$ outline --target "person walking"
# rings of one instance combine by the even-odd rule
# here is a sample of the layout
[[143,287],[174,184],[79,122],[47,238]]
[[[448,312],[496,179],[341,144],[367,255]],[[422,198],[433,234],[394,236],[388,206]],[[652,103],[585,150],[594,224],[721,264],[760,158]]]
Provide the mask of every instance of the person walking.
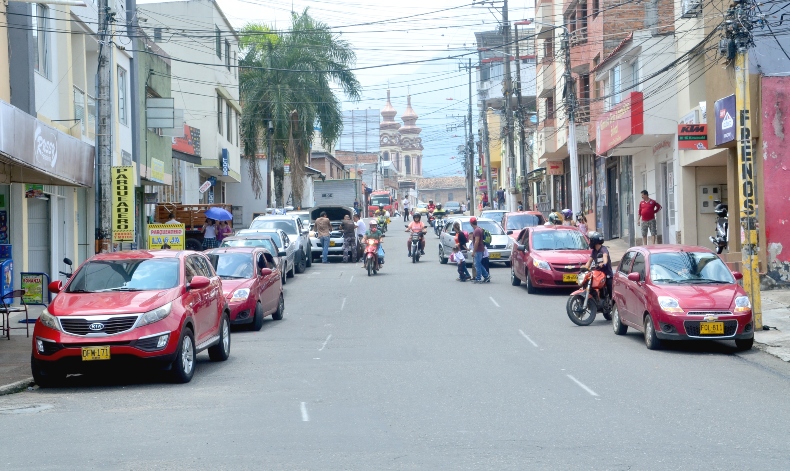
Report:
[[490,282],[489,272],[485,268],[483,264],[484,253],[486,252],[483,229],[478,226],[476,217],[470,217],[470,223],[473,229],[472,241],[472,245],[474,253],[474,262],[476,273],[476,278],[472,281],[477,283],[486,282]]
[[202,245],[203,250],[205,250],[218,247],[217,236],[217,230],[218,228],[213,219],[207,218],[205,222],[200,231],[204,236],[203,240]]
[[322,211],[319,218],[315,221],[315,229],[322,247],[322,263],[328,263],[328,251],[330,243],[331,223],[327,216],[325,211]]
[[404,197],[402,201],[403,215],[403,219],[405,223],[409,220],[409,201],[407,197]]
[[[357,261],[357,247],[356,234],[357,226],[351,219],[349,215],[345,215],[343,220],[341,223],[341,229],[343,233],[344,242],[343,249],[343,263],[348,263],[349,259],[354,263]],[[349,251],[352,255],[349,257]]]
[[225,237],[232,235],[233,231],[229,225],[228,221],[221,221],[218,228],[217,233],[217,238],[218,244],[222,245],[221,244]]
[[483,192],[482,197],[482,208],[484,208],[488,207],[489,203],[488,195],[487,192]]
[[650,231],[651,237],[651,244],[655,244],[657,236],[657,228],[655,216],[662,208],[662,206],[654,200],[650,198],[647,190],[641,190],[641,196],[642,200],[639,205],[639,213],[637,225],[641,226],[642,240],[642,245],[647,245],[648,237],[648,231]]
[[465,282],[471,278],[468,271],[466,267],[466,263],[465,258],[461,249],[457,244],[453,249],[453,251],[449,258],[452,262],[456,263],[459,276],[458,281]]
[[498,208],[502,211],[505,207],[505,193],[504,188],[500,187],[496,194],[498,203]]
[[355,214],[353,219],[356,229],[355,231],[357,244],[357,259],[362,259],[362,253],[361,249],[363,246],[362,241],[367,231],[367,226],[361,218],[359,214]]

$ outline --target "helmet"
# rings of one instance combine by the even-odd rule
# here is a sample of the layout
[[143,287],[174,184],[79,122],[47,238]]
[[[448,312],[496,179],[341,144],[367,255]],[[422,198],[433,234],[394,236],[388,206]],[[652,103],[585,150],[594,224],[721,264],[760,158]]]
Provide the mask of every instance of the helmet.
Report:
[[441,210],[442,208],[442,204],[440,203],[438,204],[437,205],[437,209]]
[[377,221],[374,219],[372,219],[369,224],[370,227],[377,227]]
[[412,217],[417,220],[421,219],[421,213],[414,213]]
[[429,203],[433,203],[433,200],[431,199],[429,199]]
[[569,220],[573,217],[573,213],[572,210],[568,209],[563,209],[561,212],[563,217],[565,220]]
[[603,236],[600,232],[592,231],[587,233],[587,235],[589,239],[589,245],[591,249],[595,249],[595,246],[599,244],[603,244],[604,240]]
[[551,212],[548,218],[548,219],[551,224],[555,225],[559,225],[560,223],[560,219],[557,213]]
[[384,208],[385,207],[381,204],[379,204],[378,207],[380,210]]

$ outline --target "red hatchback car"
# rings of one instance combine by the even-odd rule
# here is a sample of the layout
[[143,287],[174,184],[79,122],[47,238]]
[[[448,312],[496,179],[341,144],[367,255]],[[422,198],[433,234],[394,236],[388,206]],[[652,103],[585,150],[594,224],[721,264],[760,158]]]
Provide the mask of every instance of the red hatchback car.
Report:
[[623,257],[614,278],[614,292],[615,308],[612,314],[613,331],[619,335],[625,334],[629,326],[644,333],[646,346],[650,349],[659,349],[663,340],[714,339],[732,339],[740,349],[751,349],[754,338],[753,318],[750,301],[746,293],[735,281],[742,277],[740,273],[730,271],[723,261],[711,250],[701,247],[678,245],[656,245],[631,248]]
[[527,285],[527,290],[531,295],[539,288],[568,288],[577,286],[577,277],[581,267],[588,261],[591,252],[587,238],[575,228],[570,226],[536,226],[522,229],[516,238],[517,244],[513,246],[511,257],[511,282],[512,286],[518,286],[524,281]]
[[212,361],[225,361],[230,355],[230,326],[227,303],[222,295],[222,284],[205,254],[189,251],[156,250],[116,252],[96,255],[82,264],[65,285],[58,281],[50,283],[50,291],[59,293],[41,314],[34,329],[31,365],[34,379],[42,387],[57,385],[69,373],[85,372],[120,363],[143,364],[170,368],[174,380],[183,383],[190,381],[194,372],[196,354],[207,348]]
[[271,315],[274,320],[282,320],[284,311],[284,299],[280,272],[272,255],[266,249],[251,247],[209,249],[205,252],[222,281],[223,294],[229,307],[231,324],[246,324],[258,332],[263,326],[264,317]]

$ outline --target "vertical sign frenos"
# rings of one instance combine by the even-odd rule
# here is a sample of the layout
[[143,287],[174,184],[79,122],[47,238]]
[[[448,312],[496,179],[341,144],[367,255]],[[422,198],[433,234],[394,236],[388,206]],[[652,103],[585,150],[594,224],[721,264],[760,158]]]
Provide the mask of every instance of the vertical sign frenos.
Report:
[[134,167],[130,166],[112,167],[112,238],[113,242],[134,242],[134,223]]

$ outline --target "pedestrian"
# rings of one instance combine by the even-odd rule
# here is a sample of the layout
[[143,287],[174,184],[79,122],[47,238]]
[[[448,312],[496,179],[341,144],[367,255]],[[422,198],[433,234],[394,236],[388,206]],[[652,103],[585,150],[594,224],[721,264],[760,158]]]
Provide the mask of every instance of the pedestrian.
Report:
[[170,225],[176,224],[180,224],[180,222],[176,220],[176,218],[175,214],[171,212],[168,216],[168,221],[164,224],[172,224]]
[[402,201],[403,213],[403,219],[406,223],[409,219],[409,212],[410,206],[409,201],[407,197],[404,197]]
[[641,226],[642,240],[642,245],[647,245],[649,229],[651,236],[651,244],[655,244],[657,236],[657,228],[655,216],[662,208],[662,206],[654,200],[650,198],[647,190],[641,190],[641,196],[642,200],[639,205],[639,213],[637,225]]
[[206,218],[206,220],[200,231],[203,235],[203,239],[202,246],[203,250],[205,250],[218,247],[217,236],[217,230],[218,228],[214,220],[210,218]]
[[229,221],[221,221],[218,228],[217,235],[217,240],[220,245],[225,238],[233,234],[233,231],[228,222]]
[[467,250],[468,238],[468,234],[464,231],[462,231],[460,222],[456,221],[453,226],[453,232],[455,232],[455,241],[458,246],[463,250]]
[[[349,257],[354,264],[357,260],[357,251],[356,234],[357,226],[351,219],[349,215],[345,215],[343,220],[341,223],[341,229],[343,233],[344,242],[343,247],[343,263],[348,263]],[[351,257],[348,256],[350,251]]]
[[484,242],[484,236],[483,229],[478,226],[476,217],[470,217],[470,223],[473,229],[472,241],[472,245],[474,253],[474,263],[477,277],[473,281],[477,283],[486,282],[490,282],[489,272],[486,269],[482,262],[486,249]]
[[361,218],[359,214],[355,214],[353,218],[355,225],[356,229],[357,251],[357,259],[362,259],[362,247],[363,249],[362,241],[367,231],[367,226]]
[[517,210],[519,211],[523,211],[523,203],[520,199],[517,203]]
[[459,245],[455,245],[449,258],[452,262],[457,264],[457,268],[459,276],[458,281],[465,282],[471,278],[466,267],[466,263],[465,258],[461,249]]
[[316,220],[314,228],[317,234],[322,247],[322,263],[328,263],[328,251],[330,243],[330,236],[332,228],[331,223],[327,216],[325,211],[322,211],[319,218]]
[[585,215],[581,212],[580,211],[577,215],[577,225],[578,229],[582,234],[586,235],[588,231],[587,219],[586,219]]
[[461,213],[464,214],[465,214],[466,210],[466,205],[465,203],[461,203]]
[[482,207],[484,208],[488,207],[489,201],[488,197],[487,192],[483,192],[482,197]]
[[354,211],[355,214],[359,214],[359,201],[357,200],[355,200],[353,205]]
[[497,192],[496,197],[497,195],[498,205],[499,209],[504,209],[505,207],[505,192],[502,186],[500,188]]

